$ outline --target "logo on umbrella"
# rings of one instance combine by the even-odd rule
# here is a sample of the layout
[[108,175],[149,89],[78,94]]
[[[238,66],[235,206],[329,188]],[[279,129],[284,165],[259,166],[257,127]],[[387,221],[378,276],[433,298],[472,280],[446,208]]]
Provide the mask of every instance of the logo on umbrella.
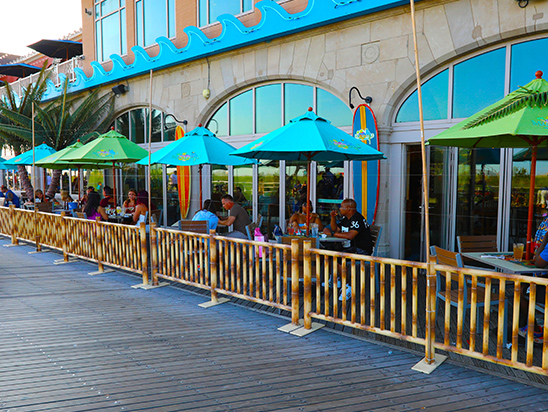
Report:
[[264,142],[265,141],[261,141],[252,146],[249,150],[253,150],[261,146]]
[[370,132],[367,128],[365,130],[361,129],[356,132],[354,136],[357,139],[367,144],[371,144],[371,141],[375,138],[375,134]]
[[110,150],[100,150],[93,153],[94,154],[100,157],[106,158],[109,157],[113,157],[116,155],[116,151],[115,153],[112,149]]
[[548,127],[548,118],[546,118],[538,117],[537,120],[531,120],[531,121],[535,126]]
[[187,161],[194,160],[198,158],[198,156],[195,152],[187,153],[185,152],[174,156],[174,158],[179,159],[177,160],[185,162]]

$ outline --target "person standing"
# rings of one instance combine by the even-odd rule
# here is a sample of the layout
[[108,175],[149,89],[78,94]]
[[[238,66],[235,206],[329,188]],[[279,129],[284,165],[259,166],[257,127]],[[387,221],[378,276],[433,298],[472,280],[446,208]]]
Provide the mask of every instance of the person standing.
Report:
[[223,236],[244,239],[248,239],[246,231],[246,226],[250,224],[251,221],[247,212],[243,207],[236,203],[231,195],[227,194],[224,194],[221,199],[222,206],[229,211],[229,216],[225,218],[219,218],[218,225],[227,226],[233,225],[233,230]]

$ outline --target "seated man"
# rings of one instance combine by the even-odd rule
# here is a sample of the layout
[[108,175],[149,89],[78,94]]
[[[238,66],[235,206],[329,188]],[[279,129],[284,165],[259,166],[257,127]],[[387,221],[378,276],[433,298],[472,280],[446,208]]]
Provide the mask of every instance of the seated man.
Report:
[[[330,224],[324,228],[323,232],[329,236],[346,239],[351,243],[343,249],[343,252],[356,254],[371,255],[373,248],[370,226],[365,219],[357,210],[357,205],[355,200],[347,198],[341,203],[340,210],[340,214],[344,217],[337,226],[336,219],[337,213],[334,209],[331,213],[331,219]],[[343,301],[343,293],[345,293],[348,301],[351,297],[351,286],[345,285],[346,291],[342,290],[338,300]],[[347,280],[351,269],[347,264]],[[339,274],[343,269],[339,267]]]
[[108,186],[104,186],[103,190],[103,194],[104,198],[100,201],[100,206],[104,208],[113,207],[115,206],[115,200],[113,196],[113,192],[112,188]]
[[227,226],[233,225],[234,230],[223,236],[244,239],[248,239],[246,231],[246,226],[252,223],[246,210],[242,208],[239,204],[235,203],[233,198],[230,194],[226,194],[221,197],[221,202],[224,208],[229,211],[229,216],[226,218],[219,218],[218,225]]
[[17,208],[21,207],[20,206],[20,200],[18,196],[12,191],[8,189],[4,184],[0,188],[0,193],[1,191],[0,197],[5,197],[5,199],[4,206],[8,206],[12,204]]

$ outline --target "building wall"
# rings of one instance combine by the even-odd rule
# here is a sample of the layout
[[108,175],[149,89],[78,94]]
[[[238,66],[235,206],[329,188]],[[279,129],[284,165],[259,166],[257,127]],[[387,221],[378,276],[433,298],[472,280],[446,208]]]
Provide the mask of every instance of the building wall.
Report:
[[[402,193],[396,196],[391,186],[402,174],[403,151],[400,146],[392,148],[391,125],[397,106],[405,95],[415,88],[414,53],[409,7],[405,6],[346,21],[229,52],[160,71],[154,74],[152,103],[154,107],[189,121],[189,130],[200,123],[204,124],[224,100],[250,85],[277,80],[296,80],[326,89],[346,102],[350,88],[356,85],[363,96],[370,96],[374,99],[371,105],[379,121],[381,149],[387,156],[381,167],[382,176],[378,220],[388,234],[383,240],[384,255],[396,256],[400,227],[397,217],[403,209]],[[548,28],[548,0],[536,0],[522,10],[514,1],[490,0],[425,0],[418,3],[416,14],[421,72],[425,75],[466,54],[512,39],[545,32]],[[149,76],[129,79],[130,91],[116,100],[117,111],[122,112],[132,107],[149,105]],[[192,20],[187,16],[196,16],[195,2],[177,2],[178,33],[181,29],[180,16],[186,22]],[[84,23],[84,41],[89,41],[89,24]],[[304,2],[297,1],[286,4],[296,8],[303,7]],[[209,87],[211,94],[209,99],[203,98],[202,91]],[[239,147],[248,141],[231,140],[231,144]],[[215,32],[217,25],[207,27],[208,34]],[[177,37],[176,45],[183,45],[184,41]],[[86,43],[85,50],[87,56],[90,46]],[[82,0],[83,6],[93,0]],[[355,94],[352,101],[358,102]]]

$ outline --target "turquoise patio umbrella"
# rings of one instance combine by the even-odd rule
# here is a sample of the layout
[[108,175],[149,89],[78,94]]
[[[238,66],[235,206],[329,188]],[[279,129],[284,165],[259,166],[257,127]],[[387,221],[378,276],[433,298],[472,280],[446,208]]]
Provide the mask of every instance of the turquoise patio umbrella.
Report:
[[[4,162],[3,166],[15,166],[22,165],[27,166],[33,164],[33,151],[32,149]],[[35,156],[35,161],[37,161],[56,152],[54,149],[44,143],[34,148]]]
[[306,114],[291,120],[289,124],[277,129],[231,153],[231,155],[258,159],[301,161],[307,160],[307,222],[309,222],[310,200],[310,161],[326,162],[346,160],[353,160],[364,161],[385,159],[384,154],[367,145],[361,141],[332,125],[330,121],[318,116],[309,108]]
[[[200,124],[199,126],[189,132],[182,138],[172,142],[151,155],[150,164],[163,164],[177,166],[199,166],[200,182],[200,208],[202,204],[202,168],[204,164],[214,165],[237,166],[256,164],[256,161],[249,159],[231,156],[229,154],[235,150],[234,147],[220,139],[212,132]],[[148,156],[136,163],[142,165],[148,165]]]
[[1,157],[0,158],[0,170],[15,170],[16,168],[16,166],[7,166],[3,164],[6,162],[6,161],[7,160]]

